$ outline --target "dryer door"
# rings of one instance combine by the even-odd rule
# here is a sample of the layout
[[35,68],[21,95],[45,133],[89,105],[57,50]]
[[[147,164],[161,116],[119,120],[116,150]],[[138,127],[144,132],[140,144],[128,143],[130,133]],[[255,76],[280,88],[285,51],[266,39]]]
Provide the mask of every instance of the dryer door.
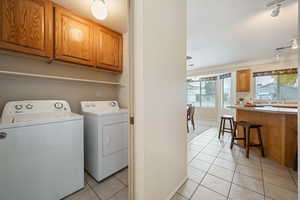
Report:
[[127,140],[128,134],[128,123],[126,122],[117,122],[119,123],[108,124],[104,125],[103,128],[103,155],[104,157],[109,156],[115,153],[117,153],[126,149],[127,151],[128,144]]

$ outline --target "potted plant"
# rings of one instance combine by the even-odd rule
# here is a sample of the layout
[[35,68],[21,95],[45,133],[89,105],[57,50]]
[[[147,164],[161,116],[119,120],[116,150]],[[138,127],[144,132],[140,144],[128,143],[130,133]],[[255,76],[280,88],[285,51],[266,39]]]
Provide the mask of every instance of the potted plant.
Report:
[[239,100],[239,104],[243,104],[244,99],[245,98],[241,97],[237,100]]

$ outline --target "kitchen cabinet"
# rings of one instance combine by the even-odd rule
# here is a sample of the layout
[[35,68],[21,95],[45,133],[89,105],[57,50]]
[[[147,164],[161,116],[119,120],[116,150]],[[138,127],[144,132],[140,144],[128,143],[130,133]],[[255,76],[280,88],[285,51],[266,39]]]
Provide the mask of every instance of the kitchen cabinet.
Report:
[[123,42],[122,35],[92,21],[79,16],[60,6],[47,0],[0,0],[0,48],[29,54],[47,57],[52,59],[74,63],[118,72],[122,72],[123,46]]
[[53,34],[53,20],[52,3],[48,1],[44,0],[1,0],[0,3],[0,48],[10,50],[36,55],[48,57],[52,57],[53,53],[53,45],[52,40]]
[[55,5],[55,59],[76,63],[87,65],[94,65],[94,40],[93,27],[94,27],[93,23],[78,16],[65,9]]
[[122,35],[109,30],[99,26],[98,25],[95,29],[95,34],[96,56],[96,66],[101,68],[110,70],[115,71],[122,71],[122,58],[123,44]]
[[251,70],[247,69],[243,70],[241,70],[237,71],[237,92],[250,92],[250,88],[251,74]]

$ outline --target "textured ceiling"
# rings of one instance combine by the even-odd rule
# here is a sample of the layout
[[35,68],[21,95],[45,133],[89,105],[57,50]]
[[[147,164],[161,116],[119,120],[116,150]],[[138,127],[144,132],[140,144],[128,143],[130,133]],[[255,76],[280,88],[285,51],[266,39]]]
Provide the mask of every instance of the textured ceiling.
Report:
[[279,16],[275,18],[270,17],[271,10],[264,7],[269,0],[187,0],[188,4],[188,55],[194,58],[188,61],[188,64],[194,64],[194,67],[187,67],[191,69],[220,65],[236,62],[250,61],[256,59],[260,59],[271,58],[274,54],[274,49],[288,44],[291,39],[297,37],[298,11],[298,0],[289,0],[283,7]]

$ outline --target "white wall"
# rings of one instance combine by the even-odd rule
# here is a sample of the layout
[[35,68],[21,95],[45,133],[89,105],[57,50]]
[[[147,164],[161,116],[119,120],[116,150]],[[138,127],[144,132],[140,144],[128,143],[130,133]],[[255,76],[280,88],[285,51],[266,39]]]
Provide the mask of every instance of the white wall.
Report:
[[135,130],[134,153],[135,163],[135,200],[165,200],[169,199],[186,179],[187,173],[186,119],[185,96],[186,62],[186,1],[178,0],[134,0],[134,81]]
[[[73,112],[80,113],[80,101],[89,100],[117,100],[118,96],[118,86],[117,86],[71,81],[44,79],[46,78],[37,78],[17,76],[7,75],[0,74],[0,114],[6,102],[10,101],[25,100],[57,99],[69,101]],[[117,82],[118,80],[118,73],[114,73],[79,65],[58,62],[54,62],[50,64],[46,63],[46,59],[38,57],[4,51],[0,51],[0,70],[27,73],[33,73],[45,75],[50,75],[83,79],[94,80],[112,81]]]

